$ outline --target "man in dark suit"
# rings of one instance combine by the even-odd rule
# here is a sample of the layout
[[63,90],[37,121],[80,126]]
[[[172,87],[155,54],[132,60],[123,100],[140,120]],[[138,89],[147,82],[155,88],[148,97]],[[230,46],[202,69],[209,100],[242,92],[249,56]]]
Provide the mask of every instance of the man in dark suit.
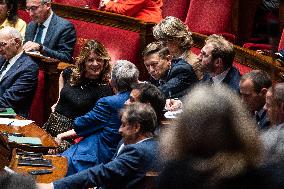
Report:
[[16,113],[24,117],[27,117],[33,97],[37,85],[38,73],[38,65],[27,55],[23,53],[22,46],[22,38],[19,32],[15,29],[11,27],[6,27],[0,30],[0,53],[1,57],[0,64],[0,108],[6,108],[10,107],[14,109]]
[[196,82],[197,82],[197,78],[195,73],[191,65],[181,58],[173,59],[170,55],[169,49],[160,42],[155,42],[148,44],[143,53],[144,63],[149,73],[152,77],[150,81],[155,85],[158,86],[161,91],[165,94],[166,98],[176,98],[184,96],[187,92],[190,87]]
[[157,142],[153,137],[153,133],[157,124],[157,119],[155,112],[149,104],[134,103],[126,106],[121,112],[121,125],[119,131],[121,133],[123,140],[123,144],[118,146],[117,152],[109,163],[101,164],[83,171],[71,176],[56,181],[52,184],[39,184],[39,189],[45,189],[49,188],[60,189],[77,189],[94,187],[95,186],[104,188],[123,189],[137,188],[137,187],[141,182],[147,171],[157,170],[159,166],[157,162],[158,159]]
[[73,25],[68,21],[56,15],[51,9],[51,0],[26,0],[26,9],[28,10],[32,20],[28,25],[26,30],[24,44],[23,48],[25,52],[34,51],[38,51],[43,55],[58,59],[62,61],[70,62],[72,60],[72,56],[76,40],[76,33]]
[[240,74],[238,70],[233,66],[232,66],[235,54],[234,48],[232,44],[221,36],[214,34],[207,38],[205,42],[205,46],[201,50],[201,52],[198,58],[201,62],[202,65],[206,72],[202,81],[214,84],[225,84],[235,91],[239,92],[239,88]]
[[270,77],[266,72],[259,70],[254,70],[242,76],[240,82],[240,94],[243,102],[246,104],[247,108],[250,112],[255,118],[260,129],[268,129],[270,125],[270,122],[267,117],[267,112],[264,108],[265,103],[265,99],[267,91],[272,84],[271,78]]

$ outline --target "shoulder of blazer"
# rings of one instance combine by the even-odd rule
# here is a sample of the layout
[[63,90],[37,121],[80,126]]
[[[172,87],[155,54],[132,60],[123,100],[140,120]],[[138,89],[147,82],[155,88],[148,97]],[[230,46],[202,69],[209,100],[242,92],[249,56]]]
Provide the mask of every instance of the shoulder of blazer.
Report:
[[[28,55],[24,53],[18,58],[18,60],[16,62],[20,61],[18,62],[21,63],[21,66],[29,67],[32,66],[34,70],[35,68],[38,69],[38,64]],[[25,63],[22,63],[23,62]]]
[[71,22],[70,22],[67,20],[59,16],[54,13],[51,19],[51,23],[54,24],[60,23],[60,26],[71,25],[72,25]]

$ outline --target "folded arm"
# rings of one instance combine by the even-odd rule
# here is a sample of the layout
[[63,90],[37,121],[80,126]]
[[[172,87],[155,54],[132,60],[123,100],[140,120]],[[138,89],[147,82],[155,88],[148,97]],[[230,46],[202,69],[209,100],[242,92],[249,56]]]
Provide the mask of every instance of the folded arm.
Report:
[[129,16],[132,16],[136,14],[142,9],[145,4],[145,0],[127,0],[119,2],[109,1],[102,9],[109,12],[112,12]]

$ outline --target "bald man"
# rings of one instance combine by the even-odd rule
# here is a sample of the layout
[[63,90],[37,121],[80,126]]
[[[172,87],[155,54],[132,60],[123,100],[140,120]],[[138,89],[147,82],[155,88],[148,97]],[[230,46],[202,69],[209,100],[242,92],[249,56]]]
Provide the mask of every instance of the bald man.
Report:
[[27,117],[30,108],[37,84],[38,69],[38,65],[27,55],[23,53],[22,46],[22,38],[20,33],[15,29],[11,27],[6,27],[0,30],[0,90],[0,108],[13,108],[16,113],[24,117]]

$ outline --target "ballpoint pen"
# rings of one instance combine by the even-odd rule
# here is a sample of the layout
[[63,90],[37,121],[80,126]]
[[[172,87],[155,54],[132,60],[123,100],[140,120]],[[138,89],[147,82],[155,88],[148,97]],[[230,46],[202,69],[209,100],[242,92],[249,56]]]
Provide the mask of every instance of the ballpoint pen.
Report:
[[11,121],[11,122],[7,124],[7,126],[11,126],[13,122],[14,124],[14,121],[13,121]]

